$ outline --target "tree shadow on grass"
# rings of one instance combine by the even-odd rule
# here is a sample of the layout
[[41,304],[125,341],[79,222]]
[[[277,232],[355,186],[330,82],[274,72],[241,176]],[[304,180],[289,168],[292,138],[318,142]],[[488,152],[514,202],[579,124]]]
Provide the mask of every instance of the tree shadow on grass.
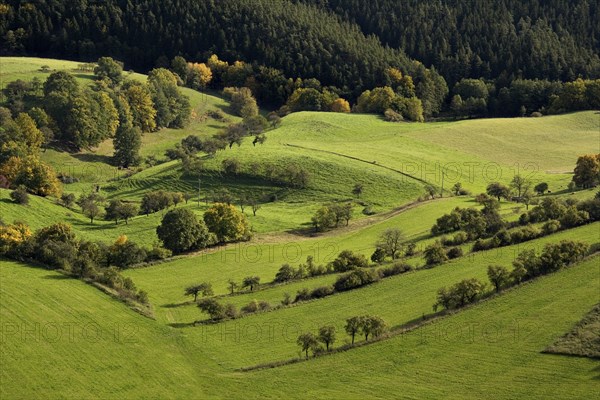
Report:
[[175,303],[165,304],[160,307],[164,308],[176,308],[191,305],[194,303],[192,301],[188,301],[188,302],[179,303]]
[[596,373],[598,374],[594,376],[593,379],[596,380],[600,381],[600,364],[599,364],[592,370],[595,374]]
[[174,323],[166,324],[169,326],[175,328],[184,328],[193,327],[194,325],[193,321],[192,323]]
[[112,157],[105,155],[94,154],[86,153],[79,153],[77,154],[72,154],[73,157],[81,161],[86,162],[91,162],[104,163],[110,165],[111,165]]
[[74,279],[71,277],[66,275],[60,274],[55,274],[51,275],[47,275],[43,277],[43,279],[54,280],[67,280]]

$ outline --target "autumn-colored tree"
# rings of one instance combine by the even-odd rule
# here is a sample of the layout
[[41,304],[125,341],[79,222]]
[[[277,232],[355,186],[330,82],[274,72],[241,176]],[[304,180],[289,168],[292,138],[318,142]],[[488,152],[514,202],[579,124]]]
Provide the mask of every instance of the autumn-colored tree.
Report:
[[24,113],[20,113],[15,120],[15,122],[18,126],[22,143],[24,145],[29,149],[30,154],[37,154],[44,140],[44,137],[41,131],[37,127],[35,122],[29,115]]
[[579,156],[574,172],[573,182],[578,186],[584,188],[590,188],[600,184],[600,154],[593,155],[593,154]]
[[187,66],[186,82],[189,87],[196,90],[204,90],[212,79],[212,72],[210,68],[204,63],[188,63]]
[[13,188],[23,185],[30,193],[41,196],[59,196],[61,192],[61,186],[53,169],[48,165],[42,162],[35,156],[28,156],[26,157],[10,157],[5,164],[0,165],[0,175],[4,176],[8,181],[10,187]]
[[250,234],[248,221],[245,215],[241,213],[232,205],[221,203],[216,203],[207,210],[204,215],[204,220],[210,232],[215,234],[218,241],[222,243],[247,239]]
[[222,82],[223,76],[229,67],[229,64],[225,61],[219,60],[218,55],[212,54],[208,59],[206,64],[211,70],[213,74],[213,78],[211,84],[212,87],[221,87],[223,86]]
[[372,90],[367,90],[360,95],[358,99],[356,108],[358,113],[375,113],[382,114],[391,107],[393,101],[396,97],[396,94],[391,87],[379,87]]
[[333,102],[331,106],[331,110],[332,112],[343,113],[349,113],[351,110],[349,102],[347,100],[340,98],[338,98]]
[[156,130],[156,122],[155,120],[157,112],[153,105],[152,97],[149,89],[147,85],[141,82],[131,81],[127,81],[123,86],[123,90],[129,104],[133,118],[133,125],[139,127],[144,132],[150,132]]
[[19,222],[15,222],[14,224],[6,225],[0,225],[0,254],[5,254],[11,251],[14,251],[16,247],[28,240],[32,235],[30,228],[26,224]]

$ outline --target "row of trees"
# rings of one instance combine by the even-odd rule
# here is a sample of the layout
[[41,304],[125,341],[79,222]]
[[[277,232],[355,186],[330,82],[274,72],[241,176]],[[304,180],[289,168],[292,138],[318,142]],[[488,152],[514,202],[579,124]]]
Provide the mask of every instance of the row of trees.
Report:
[[125,236],[119,237],[115,243],[109,246],[99,242],[84,241],[77,238],[70,225],[59,223],[40,229],[33,234],[28,226],[19,222],[8,225],[0,224],[0,255],[21,261],[32,261],[43,265],[47,268],[61,270],[70,275],[77,278],[100,283],[112,289],[122,298],[147,303],[148,299],[146,292],[137,289],[130,278],[125,278],[119,273],[119,268],[125,268],[133,264],[149,259],[165,256],[164,249],[154,249],[147,252],[128,240]]
[[214,244],[232,242],[250,239],[249,225],[245,215],[241,213],[233,206],[221,203],[216,203],[205,212],[202,221],[191,210],[183,208],[172,210],[166,213],[156,231],[159,238],[166,248],[176,253],[202,249]]
[[[337,339],[337,332],[335,327],[331,325],[320,327],[316,335],[311,332],[304,333],[298,336],[297,343],[301,350],[305,355],[307,360],[309,356],[309,351],[312,351],[315,357],[324,350],[328,352],[332,349]],[[368,341],[369,337],[378,338],[385,333],[387,326],[384,320],[378,316],[368,315],[351,317],[347,320],[344,328],[346,333],[351,337],[352,345],[354,345],[356,335],[361,334],[365,335],[365,341]],[[321,342],[326,347],[324,349],[320,346]]]
[[510,117],[531,115],[537,117],[547,114],[552,114],[591,109],[597,109],[600,105],[600,80],[584,80],[579,78],[574,81],[563,83],[558,81],[538,80],[513,80],[508,87],[503,87],[497,82],[480,79],[463,79],[455,84],[449,107],[458,116],[484,116],[488,115]]
[[343,221],[347,227],[353,215],[353,204],[349,202],[344,204],[336,203],[324,206],[323,206],[316,211],[314,216],[311,218],[311,222],[316,232],[323,232],[334,228],[338,228]]
[[[503,266],[493,265],[488,266],[487,273],[490,282],[497,293],[506,288],[540,276],[559,271],[581,260],[588,252],[589,247],[586,243],[567,240],[556,243],[547,243],[539,256],[534,250],[526,250],[520,253],[513,262],[513,271],[509,270]],[[462,307],[468,304],[473,303],[482,298],[486,293],[486,285],[476,278],[470,278],[457,283],[449,287],[439,288],[437,295],[437,300],[433,307],[435,312],[440,307],[447,309],[453,309]]]

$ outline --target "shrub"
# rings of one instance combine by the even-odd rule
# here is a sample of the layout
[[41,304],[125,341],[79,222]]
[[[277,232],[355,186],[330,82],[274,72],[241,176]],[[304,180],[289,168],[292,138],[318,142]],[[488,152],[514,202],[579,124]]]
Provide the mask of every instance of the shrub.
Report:
[[476,301],[483,293],[485,289],[485,285],[476,278],[470,278],[457,283],[449,288],[439,288],[437,296],[437,302],[433,305],[436,310],[438,306],[442,306],[447,309],[459,308]]
[[284,306],[287,306],[291,304],[292,303],[290,294],[288,293],[284,293],[284,296],[282,302],[281,300],[281,304]]
[[68,208],[71,208],[75,204],[76,198],[74,194],[72,193],[69,194],[63,193],[60,199],[60,203],[64,206]]
[[404,121],[402,114],[398,113],[391,109],[387,109],[384,113],[385,120],[389,122],[400,122]]
[[461,232],[456,233],[453,238],[453,242],[452,244],[456,246],[459,245],[463,244],[468,241],[468,235],[464,232],[461,231]]
[[336,291],[345,291],[357,288],[366,285],[370,284],[378,280],[378,276],[375,272],[367,270],[362,269],[358,269],[346,274],[341,276],[335,281],[334,287]]
[[225,319],[227,315],[225,314],[226,308],[216,300],[213,298],[203,298],[198,302],[198,306],[201,310],[209,315],[211,319],[215,321]]
[[407,246],[407,248],[405,254],[408,257],[410,257],[416,254],[416,247],[417,247],[416,243],[412,242],[410,242]]
[[245,306],[243,306],[240,311],[246,314],[249,314],[257,312],[259,309],[259,304],[256,300],[252,300],[250,303]]
[[334,290],[332,286],[323,286],[315,289],[311,292],[311,298],[316,299],[322,298],[330,295],[334,293]]
[[412,270],[412,266],[409,265],[405,263],[399,262],[398,262],[393,265],[389,267],[383,268],[380,271],[380,275],[383,279],[384,278],[401,274],[408,272]]
[[368,267],[368,262],[365,257],[361,254],[355,254],[349,250],[345,250],[340,253],[336,259],[332,262],[333,270],[336,272],[346,272],[353,269],[358,268],[364,268]]
[[236,175],[239,173],[240,169],[240,162],[236,159],[226,159],[222,161],[223,172],[228,175]]
[[597,192],[595,199],[591,199],[581,202],[577,206],[578,210],[587,212],[589,217],[589,221],[600,221],[600,197]]
[[363,210],[362,213],[367,216],[371,216],[376,214],[376,211],[374,211],[371,205],[367,205]]
[[283,264],[280,268],[275,277],[274,281],[278,283],[292,281],[290,280],[296,279],[297,273],[297,271],[292,267],[288,264]]
[[27,205],[29,202],[29,195],[26,190],[25,186],[20,185],[17,189],[13,190],[10,194],[11,199],[16,203],[22,205]]
[[298,291],[294,300],[295,304],[297,302],[309,300],[311,299],[311,294],[309,290],[310,289],[304,288]]
[[377,247],[374,252],[371,256],[371,261],[375,263],[380,263],[384,261],[386,255],[384,250],[378,247]]
[[452,247],[454,248],[450,248],[446,253],[448,259],[455,259],[463,256],[463,250],[459,247]]
[[168,258],[172,256],[172,251],[163,247],[159,246],[158,244],[154,244],[151,250],[147,251],[147,255],[146,260],[148,261],[163,260]]
[[[538,228],[528,225],[516,230],[511,233],[511,243],[515,244],[527,241],[532,240],[541,236],[542,232]],[[498,247],[500,246],[495,246]]]
[[570,206],[560,220],[561,227],[565,228],[570,228],[578,226],[583,224],[587,222],[589,218],[589,214],[585,211],[580,211],[574,206]]
[[224,307],[223,312],[224,318],[233,319],[237,318],[239,315],[239,313],[235,305],[229,303]]
[[550,220],[545,223],[542,227],[542,231],[544,235],[548,235],[552,234],[556,232],[561,229],[561,224],[559,221],[555,220]]
[[424,256],[427,264],[429,266],[440,264],[448,260],[448,257],[443,247],[439,241],[436,242],[428,246],[427,247],[424,252]]
[[121,235],[109,249],[109,263],[123,269],[127,268],[135,264],[140,263],[146,259],[146,251],[135,243],[128,240],[125,235]]

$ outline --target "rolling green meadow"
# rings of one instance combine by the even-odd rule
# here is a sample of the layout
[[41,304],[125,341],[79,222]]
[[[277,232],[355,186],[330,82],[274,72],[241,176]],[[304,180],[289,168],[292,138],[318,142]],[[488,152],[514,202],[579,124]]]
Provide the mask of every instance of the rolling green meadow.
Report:
[[[209,138],[239,119],[219,92],[202,93],[182,87],[192,106],[191,124],[183,129],[165,129],[143,135],[141,154],[159,161],[128,170],[111,166],[112,140],[74,154],[53,147],[41,152],[42,160],[79,181],[63,185],[63,193],[86,194],[98,185],[103,197],[139,203],[146,192],[153,190],[178,191],[195,195],[187,204],[178,204],[202,218],[215,191],[226,189],[236,198],[258,194],[269,197],[254,216],[249,206],[245,210],[253,235],[248,242],[229,244],[171,258],[151,265],[141,265],[121,272],[148,294],[155,318],[147,318],[92,285],[40,267],[0,258],[0,399],[121,398],[259,398],[556,399],[592,399],[600,386],[600,364],[597,359],[547,354],[542,351],[571,329],[600,301],[600,258],[597,253],[567,268],[504,291],[455,312],[437,315],[432,311],[438,289],[472,277],[487,283],[488,264],[510,268],[518,253],[531,248],[539,254],[546,244],[575,239],[596,246],[600,241],[600,221],[569,229],[518,244],[471,254],[472,241],[461,246],[464,256],[427,269],[421,251],[437,240],[430,232],[437,219],[456,208],[481,207],[473,198],[495,180],[507,185],[517,173],[536,184],[547,181],[551,192],[543,197],[583,200],[593,198],[597,190],[567,190],[579,155],[600,152],[600,111],[588,111],[538,118],[484,119],[419,123],[391,123],[376,115],[299,112],[283,117],[280,127],[266,132],[267,142],[254,146],[247,137],[241,145],[203,157],[204,167],[199,179],[186,176],[179,161],[167,161],[164,152],[191,134]],[[282,264],[299,265],[312,255],[316,264],[326,265],[345,249],[370,257],[382,232],[399,227],[405,243],[414,242],[418,253],[404,259],[414,270],[360,288],[278,308],[284,295],[335,283],[338,273],[270,285]],[[69,223],[80,238],[112,244],[121,234],[147,248],[159,242],[156,230],[166,212],[136,216],[126,223],[96,219],[92,225],[77,206],[66,209],[55,198],[31,196],[28,206],[12,202],[9,189],[0,189],[0,219],[5,223],[22,220],[34,230],[59,222]],[[305,360],[296,341],[300,334],[329,324],[337,329],[336,348],[351,343],[343,328],[347,318],[368,314],[380,316],[395,334],[375,342]],[[207,323],[208,318],[184,292],[187,286],[210,281],[216,298],[239,308],[255,300],[268,302],[273,309],[222,322]],[[81,83],[93,83],[93,73],[77,71],[77,62],[34,58],[0,57],[0,89],[13,79],[46,79],[41,67],[72,72]],[[303,165],[311,178],[305,189],[283,187],[253,174],[256,164]],[[348,225],[321,234],[311,232],[311,217],[322,205],[351,201],[354,215]],[[229,295],[228,281],[260,275],[262,287]],[[499,213],[507,221],[516,221],[526,209],[525,205],[502,200]],[[233,177],[222,172],[223,160],[238,159],[242,172]],[[243,372],[244,368],[289,360],[298,362]],[[458,181],[470,193],[456,197],[450,189]],[[444,196],[429,200],[425,186],[432,185]],[[359,182],[364,187],[360,199],[352,195],[352,187]],[[216,110],[226,114],[226,122],[207,116]],[[144,81],[146,76],[127,71],[124,77]],[[417,328],[397,333],[413,323]]]

